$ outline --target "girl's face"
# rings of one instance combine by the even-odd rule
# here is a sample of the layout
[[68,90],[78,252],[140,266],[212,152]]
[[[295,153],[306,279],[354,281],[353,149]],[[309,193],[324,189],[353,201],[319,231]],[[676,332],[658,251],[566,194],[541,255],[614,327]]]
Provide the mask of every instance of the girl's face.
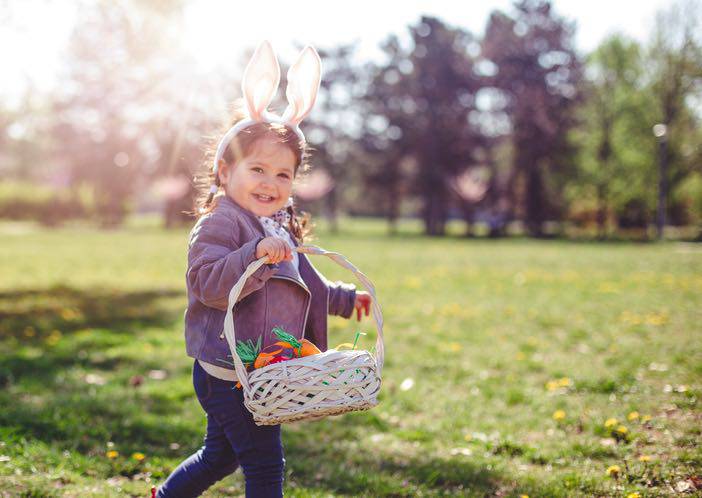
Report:
[[270,216],[284,206],[292,191],[296,160],[294,153],[284,144],[263,139],[259,139],[254,143],[252,152],[243,159],[233,164],[227,164],[224,160],[220,161],[218,172],[222,184],[226,194],[246,209],[259,216]]

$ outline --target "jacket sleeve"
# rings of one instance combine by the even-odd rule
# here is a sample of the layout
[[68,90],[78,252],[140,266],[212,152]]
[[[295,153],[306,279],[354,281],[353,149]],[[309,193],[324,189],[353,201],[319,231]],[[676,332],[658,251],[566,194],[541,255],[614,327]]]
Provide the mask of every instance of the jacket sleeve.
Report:
[[[199,219],[191,234],[186,277],[188,285],[197,299],[207,306],[222,310],[227,310],[229,292],[255,258],[256,244],[265,237],[260,236],[240,244],[237,243],[238,227],[231,227],[231,221],[214,213]],[[251,293],[263,287],[265,283],[279,268],[279,264],[264,264],[246,280],[237,301],[239,301]]]
[[329,312],[330,315],[336,315],[345,318],[350,318],[354,310],[356,285],[339,281],[334,282],[326,281],[329,292],[328,296]]

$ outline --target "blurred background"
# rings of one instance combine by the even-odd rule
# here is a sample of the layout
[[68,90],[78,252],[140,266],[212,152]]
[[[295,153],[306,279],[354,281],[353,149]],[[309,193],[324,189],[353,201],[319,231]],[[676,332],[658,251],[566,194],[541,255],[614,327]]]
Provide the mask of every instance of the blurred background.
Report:
[[239,3],[190,0],[78,1],[0,1],[0,47],[4,64],[0,96],[0,219],[37,221],[50,227],[75,222],[116,228],[132,216],[157,216],[166,227],[192,224],[193,176],[202,171],[206,145],[222,131],[231,102],[241,97],[240,78],[253,49],[264,39],[271,40],[281,62],[282,80],[272,111],[283,111],[286,68],[306,43],[317,47],[323,62],[323,80],[317,104],[303,128],[314,150],[309,173],[298,179],[296,194],[301,208],[327,220],[333,231],[343,227],[344,215],[383,218],[389,233],[398,231],[398,220],[414,219],[425,235],[569,237],[651,239],[660,236],[700,240],[702,233],[702,38],[700,1],[592,2],[495,1],[479,3],[449,2],[357,3],[341,12],[334,2],[277,3],[243,7]]

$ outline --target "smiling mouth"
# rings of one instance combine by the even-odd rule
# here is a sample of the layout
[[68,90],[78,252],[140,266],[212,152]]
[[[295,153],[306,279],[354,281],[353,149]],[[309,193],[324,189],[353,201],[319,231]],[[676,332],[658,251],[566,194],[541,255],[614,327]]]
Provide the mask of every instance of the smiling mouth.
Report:
[[269,204],[273,202],[277,198],[270,196],[256,194],[252,194],[254,198],[255,198],[260,202],[265,204]]

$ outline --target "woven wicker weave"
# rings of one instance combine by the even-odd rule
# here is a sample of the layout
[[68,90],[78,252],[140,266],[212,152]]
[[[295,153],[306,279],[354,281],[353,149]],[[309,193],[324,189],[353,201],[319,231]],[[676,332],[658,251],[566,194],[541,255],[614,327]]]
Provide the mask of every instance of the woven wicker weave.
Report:
[[376,405],[381,383],[381,375],[384,358],[382,313],[375,294],[375,289],[371,281],[341,254],[327,251],[315,246],[299,246],[292,249],[301,253],[324,255],[353,272],[371,295],[371,311],[377,330],[376,352],[374,356],[364,350],[342,350],[330,349],[322,353],[273,364],[248,372],[235,350],[236,340],[232,311],[247,278],[266,262],[267,255],[250,264],[230,292],[228,308],[224,323],[224,332],[231,350],[237,376],[243,387],[245,405],[252,414],[256,425],[273,425],[300,420],[314,420],[351,411],[366,410]]

